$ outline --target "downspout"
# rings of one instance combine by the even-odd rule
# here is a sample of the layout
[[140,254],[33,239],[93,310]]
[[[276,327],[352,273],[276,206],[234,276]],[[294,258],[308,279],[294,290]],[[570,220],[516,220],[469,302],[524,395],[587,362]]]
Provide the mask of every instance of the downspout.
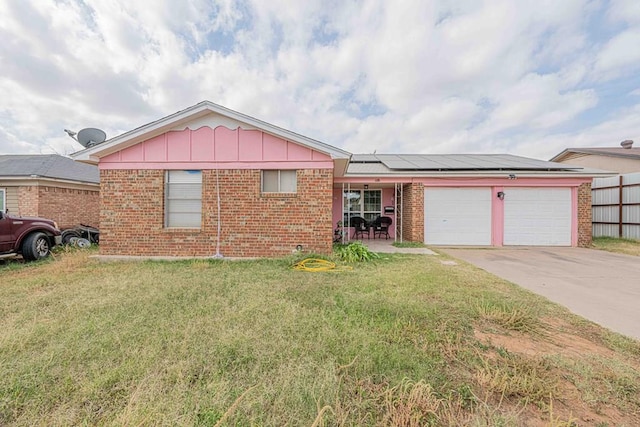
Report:
[[221,223],[221,203],[219,183],[219,171],[217,163],[216,166],[216,182],[217,204],[217,225],[216,248],[216,253],[212,258],[219,259],[223,258],[223,256],[220,252],[220,245]]

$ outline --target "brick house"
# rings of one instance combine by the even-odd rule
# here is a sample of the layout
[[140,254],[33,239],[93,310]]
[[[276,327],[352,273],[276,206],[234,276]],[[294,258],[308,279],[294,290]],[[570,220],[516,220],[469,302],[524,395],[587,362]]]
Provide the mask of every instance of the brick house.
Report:
[[[379,216],[392,218],[391,238],[425,242],[429,244],[478,245],[548,245],[587,246],[591,242],[590,183],[593,176],[604,176],[605,172],[507,155],[356,155],[209,102],[205,101],[74,154],[76,160],[99,165],[101,185],[101,255],[163,256],[210,256],[216,254],[234,257],[279,256],[288,254],[297,249],[319,253],[330,253],[337,222],[348,226],[351,217],[360,216],[370,221]],[[349,228],[342,239],[350,239],[354,230]]]
[[37,216],[55,220],[62,229],[84,224],[98,226],[100,206],[99,201],[99,169],[94,165],[84,164],[56,154],[50,155],[0,155],[0,210],[18,216]]

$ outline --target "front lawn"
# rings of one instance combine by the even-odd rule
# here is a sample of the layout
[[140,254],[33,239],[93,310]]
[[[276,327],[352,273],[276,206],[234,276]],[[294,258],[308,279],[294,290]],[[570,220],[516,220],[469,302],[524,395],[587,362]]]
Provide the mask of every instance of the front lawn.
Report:
[[640,425],[640,343],[604,330],[543,299],[465,263],[443,263],[445,256],[387,255],[349,271],[313,273],[292,270],[293,260],[100,263],[87,257],[91,252],[58,253],[54,261],[0,268],[0,425],[268,425],[272,426],[353,425],[511,425]]

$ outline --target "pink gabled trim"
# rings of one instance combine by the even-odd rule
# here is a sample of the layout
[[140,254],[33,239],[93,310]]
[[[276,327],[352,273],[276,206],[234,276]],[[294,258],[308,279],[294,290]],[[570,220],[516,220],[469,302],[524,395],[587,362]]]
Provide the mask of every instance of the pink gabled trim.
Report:
[[176,131],[170,131],[102,158],[100,162],[101,169],[149,169],[148,163],[159,164],[172,168],[171,164],[198,163],[224,163],[235,162],[242,164],[260,162],[311,162],[323,164],[332,161],[331,157],[301,145],[266,133],[258,130],[230,129],[224,126],[217,126],[214,130],[206,125],[195,130],[187,129]]

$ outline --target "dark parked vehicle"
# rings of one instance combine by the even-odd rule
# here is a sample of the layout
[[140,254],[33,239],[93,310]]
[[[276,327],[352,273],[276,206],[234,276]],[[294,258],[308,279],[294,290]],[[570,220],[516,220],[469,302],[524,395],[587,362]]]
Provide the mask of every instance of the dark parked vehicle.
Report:
[[50,255],[50,251],[53,246],[61,244],[61,232],[55,222],[49,219],[30,217],[16,217],[0,211],[0,258],[7,258],[21,255],[25,260],[30,261],[42,259]]

